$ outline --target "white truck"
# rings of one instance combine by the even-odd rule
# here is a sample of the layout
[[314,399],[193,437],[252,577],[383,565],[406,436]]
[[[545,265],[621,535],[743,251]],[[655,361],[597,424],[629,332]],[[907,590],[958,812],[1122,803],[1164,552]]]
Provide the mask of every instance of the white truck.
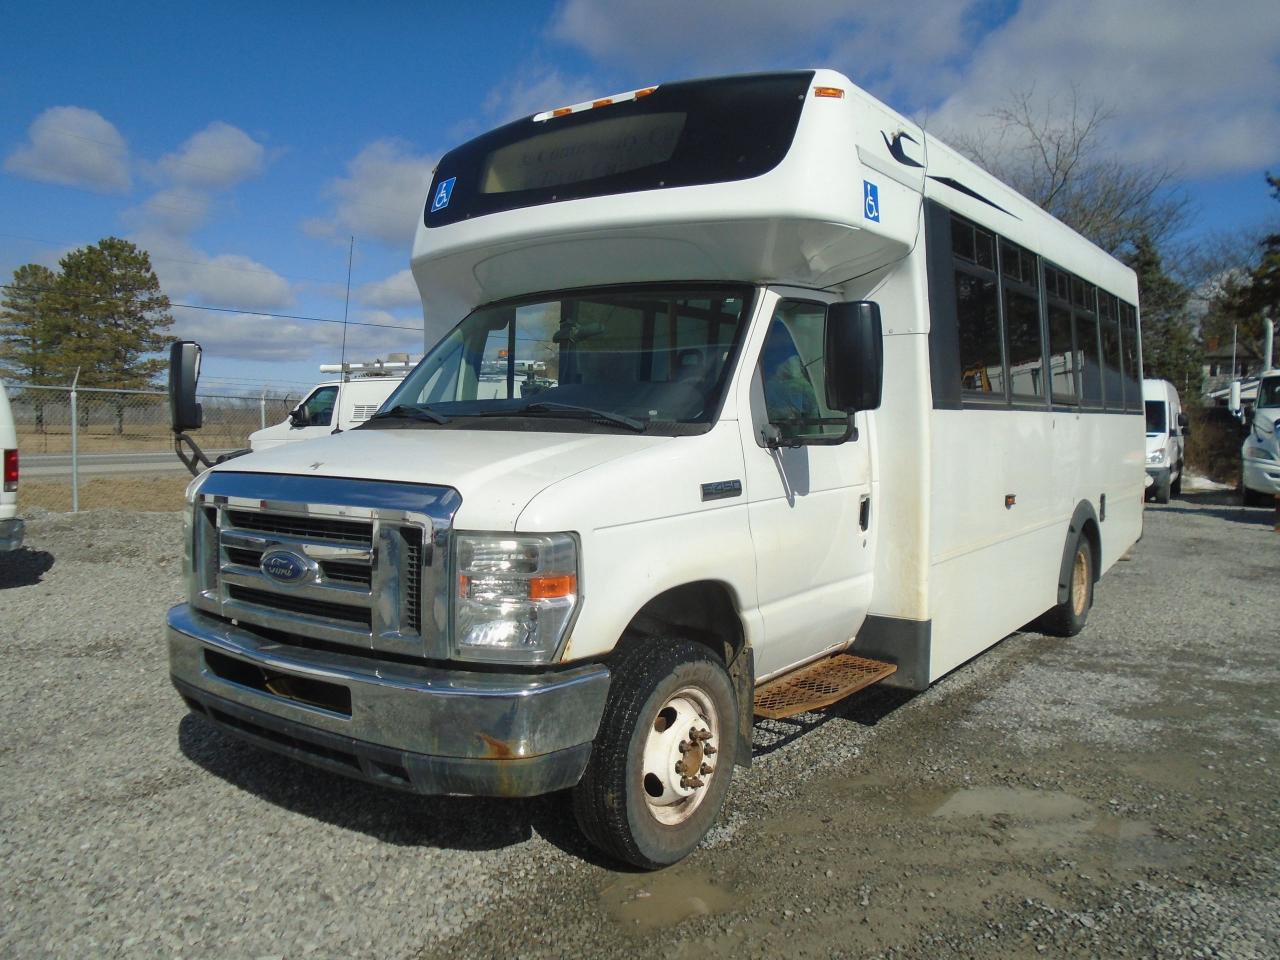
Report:
[[1263,372],[1260,380],[1248,432],[1242,445],[1242,496],[1245,506],[1273,506],[1280,495],[1280,369]]
[[17,494],[20,470],[15,424],[4,383],[0,380],[0,449],[2,457],[3,480],[0,486],[0,553],[20,548],[24,540],[25,522],[17,516]]
[[1180,495],[1185,461],[1185,438],[1190,435],[1190,427],[1175,387],[1169,381],[1154,379],[1143,379],[1143,393],[1146,422],[1146,472],[1153,482],[1147,489],[1147,495],[1158,503],[1167,504],[1172,496]]
[[[822,69],[666,84],[545,111],[486,134],[442,156],[417,226],[412,261],[427,320],[429,352],[374,417],[350,432],[230,459],[190,485],[185,534],[187,599],[168,613],[171,678],[190,708],[231,734],[344,775],[421,793],[523,796],[568,789],[579,826],[602,851],[647,869],[685,857],[716,820],[736,765],[751,762],[753,720],[822,708],[875,681],[920,690],[1027,623],[1067,636],[1084,628],[1097,580],[1140,536],[1145,478],[1140,346],[1135,273],[834,72]],[[171,382],[175,431],[194,427],[195,344],[176,344]]]
[[258,451],[352,429],[370,418],[393,391],[413,365],[407,357],[394,356],[385,360],[321,365],[321,373],[342,373],[342,378],[320,383],[292,410],[286,419],[249,435],[250,450]]

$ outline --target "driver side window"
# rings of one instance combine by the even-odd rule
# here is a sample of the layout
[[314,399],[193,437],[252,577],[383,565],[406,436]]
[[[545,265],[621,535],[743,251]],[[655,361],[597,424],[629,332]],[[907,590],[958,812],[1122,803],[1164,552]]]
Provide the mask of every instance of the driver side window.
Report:
[[825,402],[825,371],[824,364],[826,309],[822,304],[799,301],[783,301],[778,305],[766,336],[759,363],[768,421],[780,429],[783,439],[798,440],[828,439],[844,435],[848,419],[843,413],[829,409]]
[[332,386],[318,389],[304,402],[300,409],[300,426],[327,426],[331,424],[333,412],[338,392],[338,387]]

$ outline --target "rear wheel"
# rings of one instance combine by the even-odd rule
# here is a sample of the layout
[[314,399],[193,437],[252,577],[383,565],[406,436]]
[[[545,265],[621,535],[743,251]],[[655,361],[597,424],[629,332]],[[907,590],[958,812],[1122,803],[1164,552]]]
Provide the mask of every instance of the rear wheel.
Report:
[[638,867],[652,870],[677,862],[695,849],[717,818],[729,786],[735,758],[737,710],[733,687],[722,661],[706,648],[685,640],[657,640],[634,643],[614,661],[609,695],[588,768],[573,793],[574,814],[585,836],[601,850]]
[[1095,560],[1092,546],[1087,536],[1079,535],[1075,541],[1068,581],[1068,591],[1065,600],[1044,614],[1035,625],[1045,633],[1065,637],[1077,635],[1086,625],[1093,598]]

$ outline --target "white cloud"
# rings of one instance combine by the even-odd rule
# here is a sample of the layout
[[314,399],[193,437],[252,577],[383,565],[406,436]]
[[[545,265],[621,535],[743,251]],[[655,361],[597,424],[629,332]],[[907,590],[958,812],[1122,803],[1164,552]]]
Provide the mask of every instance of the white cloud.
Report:
[[288,280],[259,262],[240,254],[209,254],[162,230],[142,229],[129,238],[151,254],[153,266],[165,293],[173,300],[196,300],[213,306],[265,310],[275,310],[292,305],[294,298],[293,289]]
[[348,164],[347,175],[333,180],[324,191],[337,201],[332,216],[324,219],[305,221],[302,226],[305,232],[318,236],[334,236],[349,233],[360,239],[372,239],[388,245],[407,249],[412,238],[417,219],[421,215],[434,162],[429,156],[415,154],[404,142],[386,139],[373,142],[360,151]]
[[553,38],[579,48],[604,67],[625,65],[639,84],[731,72],[826,66],[842,69],[865,86],[877,80],[881,88],[918,88],[920,79],[969,48],[977,21],[969,15],[979,0],[898,0],[894,3],[817,0],[788,4],[770,0],[735,0],[730,14],[724,5],[683,0],[618,0],[605,6],[591,0],[567,0],[556,10],[549,31]]
[[158,163],[158,169],[175,183],[193,187],[214,189],[231,187],[262,172],[265,166],[265,151],[263,146],[238,128],[221,121],[215,121],[189,138],[176,152],[165,155]]
[[127,191],[131,185],[128,147],[123,137],[112,124],[95,111],[73,106],[56,106],[43,111],[28,128],[28,141],[10,154],[5,161],[5,170],[22,177],[81,188],[103,193]]
[[421,302],[419,290],[410,270],[405,269],[382,280],[362,285],[357,292],[357,300],[371,307],[388,309],[418,306]]
[[178,307],[173,310],[175,322],[171,332],[179,338],[197,340],[210,355],[220,359],[290,361],[305,359],[317,350],[333,348],[340,342],[340,327],[328,324],[266,317],[251,313],[219,313]]
[[189,236],[205,223],[208,217],[211,201],[206,193],[182,185],[158,191],[140,206],[124,211],[124,220],[138,229],[161,233],[168,237],[177,238]]
[[1237,173],[1262,167],[1280,154],[1280,21],[1272,3],[1247,0],[1206,8],[1173,1],[1121,5],[1109,0],[1061,0],[1052,4],[1027,4],[976,48],[963,80],[930,120],[939,131],[969,126],[1014,91],[1033,89],[1040,98],[1061,97],[1074,87],[1084,102],[1098,101],[1113,109],[1112,145],[1127,162],[1167,164],[1189,175]]
[[485,113],[497,123],[505,123],[547,110],[582,102],[590,98],[620,91],[602,90],[598,82],[588,77],[566,77],[557,70],[540,66],[532,66],[525,69],[517,82],[503,83],[490,92],[484,106]]

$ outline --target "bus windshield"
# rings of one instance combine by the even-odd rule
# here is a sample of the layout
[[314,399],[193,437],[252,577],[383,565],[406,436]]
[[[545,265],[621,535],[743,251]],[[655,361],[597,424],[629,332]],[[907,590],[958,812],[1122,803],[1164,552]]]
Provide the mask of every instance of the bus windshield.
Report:
[[428,229],[491,213],[583,198],[747,179],[760,176],[777,166],[791,147],[813,75],[812,71],[755,75],[664,84],[635,99],[601,100],[601,106],[537,120],[531,117],[503,126],[445,154],[435,172],[423,216]]
[[410,422],[415,426],[498,427],[500,421],[522,420],[519,429],[564,429],[570,421],[574,430],[631,430],[677,435],[706,431],[716,417],[749,313],[753,292],[751,287],[693,285],[674,288],[641,287],[580,291],[482,307],[469,315],[430,351],[366,426],[377,428]]

